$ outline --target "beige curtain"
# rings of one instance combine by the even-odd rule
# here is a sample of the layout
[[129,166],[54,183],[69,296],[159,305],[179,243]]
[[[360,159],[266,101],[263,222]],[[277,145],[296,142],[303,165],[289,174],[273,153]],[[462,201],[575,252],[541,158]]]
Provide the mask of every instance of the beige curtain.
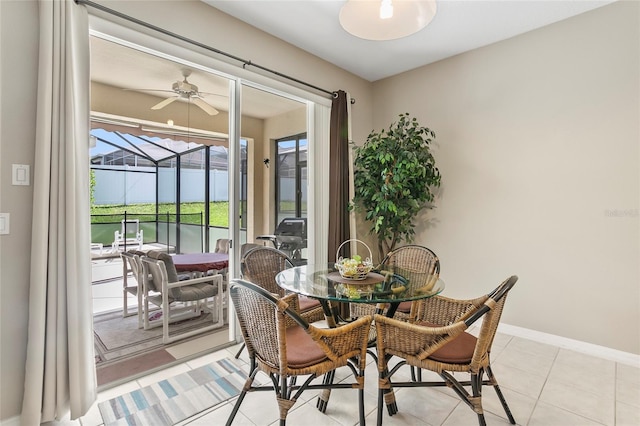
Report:
[[40,39],[38,95],[34,173],[34,186],[28,339],[25,380],[21,425],[34,425],[63,418],[69,413],[72,420],[86,413],[96,398],[96,384],[93,337],[90,258],[88,137],[89,133],[89,47],[88,18],[86,8],[75,4],[72,0],[40,0]]

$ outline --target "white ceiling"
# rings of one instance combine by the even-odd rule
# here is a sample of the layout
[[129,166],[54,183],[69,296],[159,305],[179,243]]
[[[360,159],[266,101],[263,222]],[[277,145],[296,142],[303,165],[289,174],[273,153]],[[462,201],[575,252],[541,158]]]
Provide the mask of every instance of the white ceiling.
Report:
[[426,28],[415,34],[401,39],[389,41],[367,41],[350,35],[339,25],[338,14],[345,0],[201,0],[206,3],[230,15],[370,81],[374,81],[518,35],[611,3],[616,0],[437,0],[437,15]]

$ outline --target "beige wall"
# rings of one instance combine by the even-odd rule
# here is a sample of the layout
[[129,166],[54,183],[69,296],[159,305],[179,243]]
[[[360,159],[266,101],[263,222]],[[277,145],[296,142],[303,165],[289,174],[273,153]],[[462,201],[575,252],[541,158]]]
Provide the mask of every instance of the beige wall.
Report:
[[633,353],[640,354],[640,258],[639,77],[639,3],[619,2],[551,26],[374,83],[374,123],[383,128],[405,110],[437,132],[436,160],[444,178],[436,209],[425,214],[429,221],[417,229],[417,242],[433,248],[440,257],[448,295],[459,296],[482,293],[512,273],[521,277],[508,303],[504,319],[506,323]]
[[0,235],[0,420],[16,415],[21,405],[22,398],[26,352],[31,232],[33,186],[11,186],[11,164],[34,164],[34,151],[38,57],[38,40],[37,21],[38,7],[36,2],[0,1],[0,212],[10,213],[10,235]]

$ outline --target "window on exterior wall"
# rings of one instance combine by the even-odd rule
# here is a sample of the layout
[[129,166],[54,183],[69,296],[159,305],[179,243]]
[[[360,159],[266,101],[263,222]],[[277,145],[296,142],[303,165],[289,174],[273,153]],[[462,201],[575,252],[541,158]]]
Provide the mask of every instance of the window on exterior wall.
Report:
[[291,217],[307,217],[307,154],[308,148],[307,133],[300,134],[276,140],[277,163],[276,161],[276,227],[284,218]]

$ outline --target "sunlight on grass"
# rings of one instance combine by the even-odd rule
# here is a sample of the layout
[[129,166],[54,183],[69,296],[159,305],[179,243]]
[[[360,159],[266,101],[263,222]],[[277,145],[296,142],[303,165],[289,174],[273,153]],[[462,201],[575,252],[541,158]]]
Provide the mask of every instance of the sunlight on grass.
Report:
[[[92,223],[104,223],[109,215],[113,215],[115,222],[119,222],[126,211],[127,215],[155,215],[155,203],[149,203],[145,204],[117,205],[95,205],[91,207]],[[182,203],[180,207],[182,223],[204,224],[204,203]],[[210,220],[210,226],[224,227],[228,227],[228,202],[211,202],[209,206],[210,212],[209,216]],[[176,203],[167,203],[165,204],[158,204],[158,210],[159,214],[164,215],[168,213],[174,217],[176,210]]]

